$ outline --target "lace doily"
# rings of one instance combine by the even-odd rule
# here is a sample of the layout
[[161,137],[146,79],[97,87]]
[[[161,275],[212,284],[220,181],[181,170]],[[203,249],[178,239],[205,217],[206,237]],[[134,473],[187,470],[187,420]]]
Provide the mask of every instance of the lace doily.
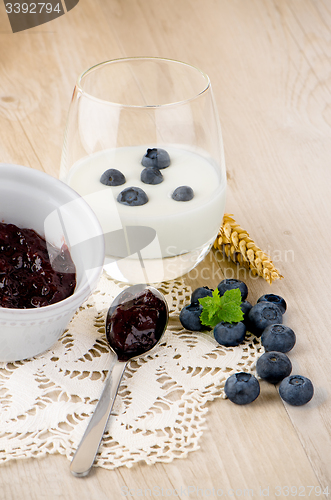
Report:
[[[259,340],[252,336],[237,348],[226,348],[217,344],[209,334],[191,333],[182,328],[178,318],[179,310],[190,301],[191,289],[180,279],[157,287],[165,294],[170,310],[169,324],[162,343],[136,361],[131,361],[123,377],[119,392],[95,464],[110,470],[126,464],[127,468],[142,460],[150,464],[157,462],[169,462],[199,448],[198,443],[203,431],[207,410],[205,403],[217,397],[224,397],[224,384],[227,377],[238,371],[252,371],[262,350]],[[123,285],[102,276],[98,289],[84,304],[73,318],[67,330],[52,349],[43,354],[25,361],[10,363],[0,363],[0,461],[4,462],[12,459],[38,457],[58,452],[71,459],[80,441],[100,395],[112,356],[105,337],[104,321],[109,306],[114,297],[123,289]]]

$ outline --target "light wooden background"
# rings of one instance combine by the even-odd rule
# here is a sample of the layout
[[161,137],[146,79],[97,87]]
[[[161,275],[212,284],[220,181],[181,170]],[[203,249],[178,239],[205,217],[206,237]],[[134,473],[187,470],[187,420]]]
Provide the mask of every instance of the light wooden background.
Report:
[[[22,33],[12,34],[2,1],[0,5],[0,162],[21,163],[57,176],[67,112],[76,78],[81,72],[97,62],[118,57],[145,55],[174,58],[199,66],[210,75],[221,119],[229,181],[227,208],[263,249],[270,253],[285,279],[269,287],[264,281],[247,279],[252,303],[266,292],[280,293],[288,302],[286,321],[297,333],[297,345],[290,354],[294,372],[309,376],[315,385],[315,397],[307,406],[299,408],[284,406],[274,386],[262,383],[260,397],[251,405],[240,407],[219,399],[210,404],[200,450],[170,464],[140,465],[111,472],[96,468],[87,479],[74,479],[69,472],[69,462],[62,456],[49,456],[43,459],[14,461],[0,465],[0,500],[27,499],[102,500],[124,498],[121,488],[158,488],[170,489],[191,486],[197,491],[181,498],[203,498],[196,488],[234,489],[232,498],[244,497],[244,489],[251,489],[258,498],[260,486],[270,498],[278,498],[276,487],[305,487],[304,496],[308,497],[308,486],[331,487],[331,421],[330,384],[331,328],[330,324],[331,282],[330,262],[331,246],[331,2],[327,0],[82,0],[66,16]],[[209,278],[209,286],[215,286],[223,277],[212,254],[199,267],[200,275],[187,278],[194,287],[203,282],[201,273]],[[226,276],[237,268],[220,264]],[[309,498],[318,498],[317,489]],[[281,498],[288,492],[283,488]]]

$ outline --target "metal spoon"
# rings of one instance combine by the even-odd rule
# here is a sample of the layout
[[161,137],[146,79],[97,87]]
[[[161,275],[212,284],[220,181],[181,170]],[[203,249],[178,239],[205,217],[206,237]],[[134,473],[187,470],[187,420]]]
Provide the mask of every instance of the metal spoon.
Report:
[[[72,474],[77,477],[84,477],[88,475],[91,469],[109,418],[118,390],[125,369],[129,360],[141,355],[154,347],[161,339],[166,329],[169,315],[168,307],[165,299],[161,292],[150,286],[139,284],[127,288],[116,297],[110,307],[107,316],[106,323],[107,339],[112,351],[116,356],[110,367],[101,396],[73,458],[70,467]],[[137,296],[146,290],[150,290],[163,304],[162,311],[159,315],[157,327],[151,335],[151,338],[145,335],[142,343],[129,342],[127,337],[125,347],[117,342],[115,337],[112,333],[112,322],[119,306],[130,308]],[[137,310],[131,309],[134,314]]]

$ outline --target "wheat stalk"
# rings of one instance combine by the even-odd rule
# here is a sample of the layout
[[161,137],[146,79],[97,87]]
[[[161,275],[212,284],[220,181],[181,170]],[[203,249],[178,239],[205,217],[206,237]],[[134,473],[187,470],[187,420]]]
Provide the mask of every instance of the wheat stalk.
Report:
[[234,262],[249,268],[253,273],[263,277],[270,285],[275,280],[284,278],[275,267],[269,256],[262,251],[249,236],[248,232],[243,229],[234,219],[231,214],[225,214],[223,218],[223,222],[216,239],[214,243],[214,247],[224,252],[226,256]]

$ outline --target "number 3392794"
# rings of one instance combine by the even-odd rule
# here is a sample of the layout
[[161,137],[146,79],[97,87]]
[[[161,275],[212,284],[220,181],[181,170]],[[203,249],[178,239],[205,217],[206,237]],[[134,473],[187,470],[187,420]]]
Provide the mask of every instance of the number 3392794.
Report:
[[49,14],[55,12],[61,14],[62,10],[60,2],[53,6],[51,3],[6,3],[5,5],[7,14],[20,14],[18,13],[28,14],[45,13]]

